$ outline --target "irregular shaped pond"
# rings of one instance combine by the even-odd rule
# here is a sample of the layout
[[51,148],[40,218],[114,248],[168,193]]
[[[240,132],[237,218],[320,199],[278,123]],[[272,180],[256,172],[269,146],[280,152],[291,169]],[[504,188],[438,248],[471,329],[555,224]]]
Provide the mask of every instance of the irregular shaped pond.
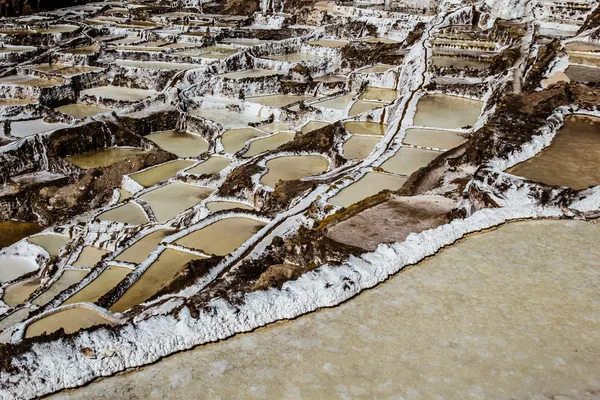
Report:
[[231,160],[225,157],[217,156],[211,156],[206,160],[194,167],[186,171],[186,172],[199,175],[208,175],[213,174],[219,172],[225,168],[228,167],[231,162]]
[[123,205],[112,209],[100,214],[97,218],[102,221],[114,221],[121,222],[126,224],[135,225],[139,225],[147,223],[148,219],[142,209],[137,205],[133,203],[127,203]]
[[260,181],[264,184],[274,188],[278,181],[282,180],[284,181],[295,180],[319,174],[327,171],[329,164],[328,160],[324,157],[319,155],[304,155],[302,156],[284,156],[275,158],[267,161],[266,165],[268,172],[261,177]]
[[173,177],[180,171],[194,164],[194,161],[184,160],[176,160],[154,167],[150,168],[141,172],[138,172],[130,175],[130,177],[146,188]]
[[399,190],[405,182],[407,178],[390,174],[377,172],[369,172],[359,180],[343,189],[327,201],[330,203],[342,207],[347,207],[384,190]]
[[110,266],[105,270],[95,279],[63,303],[64,305],[85,302],[94,303],[110,290],[123,280],[132,270],[128,268],[115,266]]
[[398,150],[396,154],[383,163],[381,166],[384,170],[397,174],[406,175],[408,176],[417,170],[429,164],[434,159],[443,153],[436,151],[429,150],[407,147],[403,147]]
[[214,189],[195,186],[179,182],[173,182],[166,185],[146,193],[139,198],[144,201],[151,207],[158,222],[163,223],[189,208],[197,204],[214,192]]
[[445,149],[450,149],[458,146],[467,141],[467,138],[457,133],[448,131],[440,130],[426,129],[412,128],[414,129],[407,129],[403,142],[407,144],[418,146]]
[[94,326],[104,324],[113,324],[110,320],[105,318],[101,314],[94,310],[82,307],[71,307],[71,308],[60,310],[41,319],[34,322],[27,327],[25,337],[28,338],[45,334],[49,334],[63,328],[66,334],[72,333]]
[[107,148],[72,156],[66,157],[66,160],[82,169],[102,168],[123,161],[124,159],[145,153],[144,150],[131,148]]
[[267,151],[275,149],[293,140],[296,134],[292,133],[281,132],[267,137],[256,140],[250,143],[248,150],[241,157],[248,158],[260,154]]
[[435,94],[433,95],[425,95],[419,101],[413,123],[415,126],[434,127],[450,129],[459,129],[467,126],[472,127],[476,122],[480,114],[482,106],[481,101],[447,95]]
[[10,221],[0,221],[0,248],[9,246],[30,235],[40,232],[42,228],[39,224],[31,222]]
[[149,255],[167,235],[174,233],[174,230],[168,229],[159,229],[146,235],[131,245],[116,257],[114,260],[138,264],[145,260]]
[[343,148],[343,154],[345,158],[350,159],[363,159],[369,156],[377,144],[381,141],[380,137],[367,136],[353,135],[344,143]]
[[195,157],[203,153],[208,150],[208,142],[200,136],[186,132],[173,130],[171,131],[158,132],[147,135],[146,138],[150,140],[163,149],[180,157]]

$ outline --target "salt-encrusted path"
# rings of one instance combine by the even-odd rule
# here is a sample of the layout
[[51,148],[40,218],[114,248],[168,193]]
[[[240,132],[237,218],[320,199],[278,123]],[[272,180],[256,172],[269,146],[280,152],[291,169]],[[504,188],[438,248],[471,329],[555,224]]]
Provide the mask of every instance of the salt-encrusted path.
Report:
[[599,393],[600,315],[597,310],[600,299],[600,249],[596,245],[600,232],[600,224],[578,221],[546,220],[509,223],[491,232],[470,236],[426,261],[395,276],[387,282],[335,308],[318,311],[293,321],[274,324],[254,332],[178,354],[134,372],[109,378],[77,390],[56,395],[53,399],[206,398],[432,398],[488,398],[543,399],[559,397],[590,399]]

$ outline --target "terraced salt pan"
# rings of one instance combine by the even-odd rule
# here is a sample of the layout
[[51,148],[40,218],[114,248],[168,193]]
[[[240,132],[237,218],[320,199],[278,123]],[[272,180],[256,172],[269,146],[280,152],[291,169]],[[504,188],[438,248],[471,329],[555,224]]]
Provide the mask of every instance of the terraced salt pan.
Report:
[[107,148],[72,156],[66,157],[66,160],[82,169],[88,169],[105,167],[122,161],[127,158],[132,157],[146,153],[144,150],[132,148]]
[[264,56],[263,58],[270,60],[277,61],[299,63],[303,62],[322,61],[323,57],[315,55],[303,53],[291,53],[291,54]]
[[380,143],[381,139],[380,137],[367,136],[360,136],[353,135],[344,143],[343,148],[343,156],[348,159],[364,159],[370,155],[377,144]]
[[90,272],[86,270],[65,270],[57,280],[53,284],[37,297],[31,303],[41,306],[45,305],[49,302],[61,292],[69,287],[78,283]]
[[115,257],[115,260],[123,262],[138,264],[145,260],[164,238],[175,232],[170,229],[159,229],[146,235],[128,247],[121,253]]
[[197,64],[181,63],[159,62],[138,61],[132,60],[116,60],[115,64],[122,67],[127,67],[148,69],[159,70],[185,70],[197,68],[201,66]]
[[490,63],[486,61],[468,58],[463,58],[447,56],[433,56],[432,61],[435,66],[442,67],[453,67],[459,69],[465,69],[467,68],[481,70],[489,67]]
[[288,94],[284,95],[272,95],[246,98],[247,102],[260,104],[265,106],[274,107],[284,107],[290,104],[294,103],[308,99],[315,98],[311,95],[291,95]]
[[581,64],[592,67],[600,67],[600,53],[591,54],[587,54],[569,53],[569,62],[576,64]]
[[0,99],[0,107],[11,106],[16,106],[33,104],[37,103],[37,99],[27,98],[2,98],[4,99]]
[[263,138],[252,141],[248,149],[241,157],[249,158],[267,151],[275,149],[293,140],[296,134],[293,133],[282,132]]
[[196,157],[208,150],[208,142],[200,136],[186,132],[171,130],[172,131],[157,132],[146,136],[146,138],[150,140],[164,150],[174,154],[179,157],[185,158],[190,157]]
[[41,234],[29,238],[28,241],[41,247],[45,250],[52,256],[57,256],[61,248],[69,242],[70,238],[66,236],[54,234]]
[[301,133],[304,134],[320,129],[326,126],[330,125],[330,123],[329,122],[319,121],[310,121],[304,125],[301,129]]
[[36,49],[36,47],[30,46],[12,46],[8,45],[1,48],[0,49],[0,54],[12,54],[29,52],[37,50]]
[[98,53],[100,51],[100,47],[96,45],[93,45],[89,46],[77,47],[59,51],[62,53],[77,55],[89,55]]
[[253,219],[242,217],[231,217],[219,220],[176,240],[176,244],[189,248],[199,250],[207,254],[221,255],[227,255],[243,244],[262,228],[267,224]]
[[71,333],[94,326],[104,324],[110,324],[113,322],[101,316],[97,311],[82,307],[72,307],[56,312],[36,321],[27,327],[25,337],[28,338],[45,334],[49,334],[63,328],[66,334]]
[[573,42],[570,42],[565,44],[565,48],[570,51],[585,52],[600,52],[600,43],[590,42],[571,41]]
[[476,122],[480,114],[483,103],[481,101],[447,95],[435,94],[433,95],[425,95],[419,100],[413,122],[415,126],[435,127],[447,129],[459,129],[468,126],[473,126]]
[[230,165],[231,160],[225,157],[217,156],[212,156],[207,159],[201,163],[194,167],[186,171],[186,172],[199,175],[212,174],[217,173]]
[[36,76],[26,75],[13,75],[0,78],[0,85],[20,86],[33,87],[50,87],[62,84],[63,82],[57,79],[51,79],[41,78]]
[[110,252],[106,250],[92,246],[85,246],[79,255],[76,261],[73,262],[73,266],[84,267],[92,267],[96,265],[102,258],[102,257]]
[[260,45],[267,43],[271,43],[273,41],[267,40],[254,39],[236,38],[231,38],[229,39],[224,39],[221,41],[222,43],[231,44],[250,47]]
[[99,107],[92,105],[81,103],[75,103],[62,106],[55,108],[55,110],[79,119],[83,119],[89,117],[95,116],[103,113],[112,112],[112,110],[105,108]]
[[261,130],[262,131],[268,133],[275,133],[285,131],[293,131],[293,130],[289,125],[279,122],[273,122],[273,123],[262,125],[257,128]]
[[353,102],[353,98],[355,95],[355,93],[348,93],[348,94],[331,99],[327,100],[313,104],[313,106],[320,108],[332,109],[337,110],[346,110],[349,104]]
[[350,42],[346,40],[323,39],[322,39],[321,40],[311,41],[307,43],[310,45],[319,46],[333,48],[341,48],[345,46]]
[[47,27],[38,27],[34,28],[38,33],[47,34],[67,33],[72,32],[78,29],[79,29],[79,27],[75,25],[51,25]]
[[118,201],[121,202],[132,197],[132,194],[129,192],[123,189],[120,188],[116,190],[118,190],[119,196]]
[[377,64],[359,71],[357,72],[365,74],[370,73],[382,73],[387,71],[395,67],[395,65],[385,64]]
[[403,142],[410,145],[434,148],[449,149],[456,147],[467,141],[467,138],[454,132],[441,130],[427,129],[414,128],[410,129],[407,129]]
[[369,172],[359,180],[343,189],[337,194],[328,200],[329,203],[342,207],[347,207],[384,190],[390,190],[395,191],[401,188],[407,178],[390,174],[377,172]]
[[163,223],[189,208],[199,203],[213,193],[214,189],[195,186],[179,182],[173,182],[166,185],[146,193],[139,198],[146,202],[151,208],[158,222]]
[[394,89],[374,87],[369,86],[360,96],[359,98],[363,100],[368,100],[384,102],[391,102],[395,100],[398,96],[398,92]]
[[121,222],[126,224],[135,225],[141,225],[147,223],[148,219],[140,207],[132,203],[127,203],[123,205],[107,211],[101,214],[97,218],[101,221],[114,221]]
[[198,109],[191,112],[191,114],[199,116],[206,119],[211,120],[221,125],[226,129],[242,128],[247,127],[249,123],[257,123],[263,121],[264,119],[254,114],[240,113],[232,111],[215,109]]
[[194,254],[173,250],[168,248],[163,250],[159,256],[141,276],[109,309],[114,312],[122,312],[147,300],[164,287],[168,285],[189,261],[205,258]]
[[281,75],[281,73],[277,71],[273,70],[253,69],[248,70],[244,70],[217,75],[217,77],[228,79],[237,80],[249,78],[254,78],[269,77],[279,75]]
[[234,154],[236,153],[244,147],[247,141],[253,138],[261,137],[266,135],[265,133],[259,130],[252,128],[243,128],[241,129],[233,129],[228,131],[223,134],[221,140],[223,147],[227,153]]
[[352,134],[359,135],[384,135],[388,125],[374,122],[360,121],[348,121],[344,123],[345,128]]
[[408,176],[414,172],[430,163],[434,159],[438,157],[441,153],[436,151],[407,147],[403,147],[398,150],[396,154],[384,162],[381,166],[385,171]]
[[209,211],[214,212],[225,210],[229,210],[237,208],[247,210],[254,210],[253,207],[243,203],[224,201],[214,201],[206,203],[206,207],[207,207]]
[[90,283],[76,293],[64,302],[63,305],[85,302],[94,303],[110,290],[123,280],[132,270],[128,268],[115,266],[110,266]]
[[375,102],[362,100],[357,100],[351,107],[348,115],[351,117],[357,116],[363,113],[383,106],[383,104],[379,102]]
[[38,265],[32,260],[28,258],[15,256],[0,256],[0,282],[4,283],[13,280],[30,272],[34,271],[38,269]]
[[29,316],[30,310],[27,308],[22,308],[7,316],[0,321],[0,331],[1,331],[16,324],[25,320]]
[[566,76],[572,81],[577,82],[592,82],[590,83],[600,82],[600,68],[581,65],[570,64],[565,71]]
[[300,156],[284,156],[275,158],[267,161],[266,165],[268,172],[260,178],[261,183],[274,188],[280,180],[284,181],[295,180],[304,178],[319,174],[326,171],[329,165],[328,161],[325,157],[318,155],[304,155]]
[[564,124],[554,138],[550,146],[534,157],[513,167],[506,172],[549,185],[568,186],[577,190],[600,184],[600,118],[584,116],[570,116],[565,119]]
[[15,306],[24,303],[30,296],[40,285],[40,277],[34,277],[10,285],[4,289],[3,301],[10,306]]
[[108,86],[95,87],[81,91],[82,95],[94,96],[99,98],[103,98],[120,101],[134,102],[139,101],[152,96],[157,93],[155,90],[139,89],[116,86]]
[[30,235],[37,233],[43,229],[39,224],[30,222],[24,222],[8,220],[9,221],[0,221],[0,248],[9,246]]
[[176,160],[135,173],[130,175],[130,177],[146,188],[173,177],[180,171],[194,164],[194,161],[186,160]]
[[41,133],[48,132],[64,128],[69,127],[69,125],[64,123],[47,123],[42,120],[44,119],[36,119],[32,120],[12,122],[10,126],[10,135],[12,136],[21,138]]
[[400,42],[388,38],[380,37],[369,37],[371,38],[367,38],[359,39],[359,41],[370,43],[374,43],[393,44],[400,43]]

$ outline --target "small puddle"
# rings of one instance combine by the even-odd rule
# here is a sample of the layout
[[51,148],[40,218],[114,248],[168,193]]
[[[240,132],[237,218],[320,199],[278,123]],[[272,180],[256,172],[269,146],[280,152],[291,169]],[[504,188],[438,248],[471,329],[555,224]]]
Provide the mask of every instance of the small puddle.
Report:
[[196,166],[186,171],[186,172],[199,175],[208,175],[212,174],[217,173],[229,166],[231,162],[231,160],[225,157],[215,156],[211,156],[206,160],[202,162]]
[[209,211],[214,212],[225,210],[229,210],[238,208],[245,210],[254,210],[253,207],[243,203],[224,201],[214,201],[206,203],[206,207],[207,207]]
[[144,261],[152,251],[156,249],[160,242],[162,242],[165,237],[174,233],[176,231],[169,229],[159,229],[148,234],[137,241],[130,246],[117,256],[115,258],[116,261],[138,264]]
[[146,153],[146,152],[140,149],[124,148],[106,148],[98,150],[73,156],[66,157],[66,160],[80,168],[85,169],[100,168],[109,166],[122,161],[127,158],[132,157]]
[[76,261],[71,265],[79,267],[92,267],[96,265],[102,258],[106,254],[110,253],[109,251],[92,246],[85,246],[79,255]]
[[42,234],[40,235],[34,236],[28,239],[28,241],[41,247],[45,250],[52,256],[57,256],[61,248],[65,245],[70,241],[70,237],[54,234]]
[[39,224],[31,222],[23,222],[8,220],[10,221],[0,221],[0,248],[7,247],[30,235],[40,232],[42,228]]
[[135,225],[141,225],[149,222],[145,214],[140,207],[133,203],[127,203],[123,205],[107,211],[101,214],[96,218],[102,221],[114,221],[121,222],[126,224]]
[[112,324],[112,322],[101,315],[96,311],[82,307],[73,307],[67,309],[61,310],[36,321],[27,327],[25,337],[28,338],[38,336],[44,334],[49,334],[63,328],[66,334],[73,333],[83,329],[102,324]]
[[209,146],[208,142],[200,136],[186,132],[173,130],[171,131],[158,132],[147,135],[146,138],[150,140],[164,150],[183,158],[191,157],[195,157],[207,151]]
[[407,147],[401,147],[397,153],[382,164],[381,166],[385,171],[408,176],[419,169],[427,165],[441,154],[441,152],[429,150]]
[[144,201],[151,207],[158,222],[163,223],[189,208],[199,203],[213,193],[214,189],[195,186],[179,182],[173,182],[166,185],[146,193],[139,198]]
[[411,145],[434,148],[449,149],[456,147],[467,141],[467,138],[454,132],[440,130],[424,129],[415,128],[407,130],[404,138],[403,143]]
[[566,186],[579,190],[600,184],[600,118],[578,115],[565,118],[564,124],[553,140],[550,146],[534,157],[507,170],[508,173],[538,182],[544,183],[549,185]]
[[384,190],[399,190],[405,182],[407,178],[380,172],[369,172],[359,180],[343,189],[337,194],[327,201],[330,203],[342,207],[347,207]]
[[94,303],[110,290],[123,280],[131,271],[131,269],[115,266],[110,266],[105,270],[95,279],[63,303],[63,305],[85,302]]
[[265,138],[259,139],[252,142],[251,143],[247,151],[241,157],[248,158],[260,154],[267,151],[275,149],[293,140],[296,135],[292,133],[281,132],[283,133],[278,133]]
[[178,172],[194,164],[194,161],[184,160],[175,160],[159,166],[150,168],[144,171],[131,174],[130,177],[146,188],[150,187],[160,182],[176,176],[177,172]]
[[349,121],[344,123],[345,128],[352,134],[361,135],[384,135],[388,125],[373,122],[359,121]]
[[55,108],[58,111],[78,119],[82,119],[113,111],[109,109],[81,103],[77,103],[71,104]]
[[249,239],[263,227],[267,224],[253,219],[242,217],[232,217],[219,220],[187,235],[177,240],[177,244],[186,247],[199,250],[207,254],[226,255],[235,250]]
[[46,304],[52,300],[57,295],[64,290],[75,284],[79,283],[90,271],[84,270],[65,270],[57,281],[56,281],[48,288],[31,302],[37,305],[42,306]]
[[233,129],[228,131],[223,134],[221,140],[223,147],[227,153],[232,154],[236,153],[243,148],[245,144],[248,140],[266,135],[265,133],[259,130],[252,128],[244,128],[240,129]]
[[432,95],[426,95],[421,98],[418,103],[413,125],[417,126],[434,127],[449,129],[459,129],[465,127],[471,127],[476,123],[481,111],[482,105],[481,101],[447,95],[436,94]]
[[203,257],[193,254],[174,250],[166,248],[159,256],[132,286],[120,297],[118,301],[109,308],[112,312],[122,312],[145,301],[154,295],[161,289],[169,284],[184,267],[189,261],[194,260],[202,259]]
[[327,171],[329,163],[325,157],[318,155],[305,155],[301,156],[284,156],[275,158],[267,161],[266,165],[268,172],[260,178],[261,183],[274,188],[278,181],[282,180],[284,181],[295,180],[308,177],[322,173]]
[[369,156],[372,152],[376,145],[381,141],[381,137],[365,136],[361,136],[353,135],[344,143],[343,148],[343,156],[347,159],[363,159]]

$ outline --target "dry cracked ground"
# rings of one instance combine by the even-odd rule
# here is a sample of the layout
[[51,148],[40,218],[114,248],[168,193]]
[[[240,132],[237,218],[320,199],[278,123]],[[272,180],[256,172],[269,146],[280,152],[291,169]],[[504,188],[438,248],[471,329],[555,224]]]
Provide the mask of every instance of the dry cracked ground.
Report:
[[0,398],[217,398],[371,398],[600,399],[600,264],[599,260],[600,173],[600,8],[596,1],[481,0],[376,0],[365,2],[196,0],[111,2],[0,0]]

